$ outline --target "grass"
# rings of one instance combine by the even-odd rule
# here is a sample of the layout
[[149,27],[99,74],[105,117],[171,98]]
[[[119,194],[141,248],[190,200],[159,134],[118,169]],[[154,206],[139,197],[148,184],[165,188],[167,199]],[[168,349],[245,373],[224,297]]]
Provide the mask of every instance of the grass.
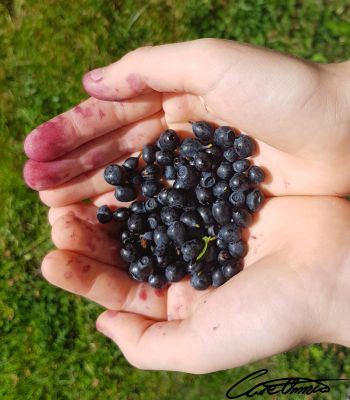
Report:
[[[240,0],[233,2],[226,0],[172,0],[135,1],[55,0],[0,1],[0,200],[2,207],[0,218],[0,249],[1,253],[0,282],[0,399],[116,399],[120,400],[187,399],[221,399],[230,385],[250,371],[267,367],[272,377],[300,375],[310,377],[348,378],[350,370],[350,350],[334,345],[314,345],[279,355],[246,367],[200,376],[188,374],[137,370],[129,365],[115,346],[94,331],[94,321],[102,308],[48,285],[40,275],[40,262],[46,251],[52,247],[44,206],[40,205],[36,194],[23,185],[21,171],[25,158],[21,147],[26,134],[37,125],[72,106],[85,97],[80,84],[81,75],[88,69],[106,64],[141,45],[180,41],[203,37],[216,37],[245,41],[321,62],[334,62],[350,58],[350,8],[347,1]],[[333,384],[331,392],[313,399],[344,399],[346,384]],[[289,399],[299,399],[303,396],[290,396]]]

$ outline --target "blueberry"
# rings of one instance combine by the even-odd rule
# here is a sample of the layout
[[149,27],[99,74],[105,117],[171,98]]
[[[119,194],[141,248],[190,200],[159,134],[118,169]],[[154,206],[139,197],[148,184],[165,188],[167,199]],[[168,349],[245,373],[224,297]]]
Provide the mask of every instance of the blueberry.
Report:
[[235,139],[234,143],[234,147],[238,155],[243,158],[251,156],[254,152],[255,148],[254,140],[250,137],[242,134]]
[[197,208],[197,211],[200,215],[205,225],[212,225],[216,222],[215,221],[213,217],[211,207],[207,206],[201,206]]
[[250,164],[250,162],[248,159],[242,158],[244,159],[240,159],[234,162],[233,162],[232,166],[234,171],[238,173],[241,173],[245,171],[249,168]]
[[239,227],[234,223],[230,222],[222,227],[218,233],[218,238],[222,239],[225,243],[232,242],[236,242],[240,240],[241,238],[241,233]]
[[214,218],[220,225],[224,225],[231,221],[232,208],[231,205],[226,201],[217,201],[213,204],[212,209],[212,213]]
[[147,164],[141,171],[141,177],[145,180],[158,180],[161,174],[160,167],[155,164]]
[[141,186],[141,189],[143,196],[147,197],[151,197],[155,195],[159,192],[160,188],[160,186],[159,181],[153,180],[147,180],[143,182]]
[[132,213],[141,214],[146,212],[145,203],[142,201],[135,201],[131,203],[130,208],[130,209]]
[[126,244],[125,247],[120,250],[120,255],[123,260],[130,263],[131,262],[132,262],[136,259],[137,255],[137,251],[136,247],[132,244]]
[[179,221],[175,221],[168,227],[167,232],[168,237],[172,240],[178,245],[181,246],[187,239],[187,232],[186,225]]
[[161,219],[164,224],[168,226],[172,224],[174,222],[179,220],[180,218],[180,211],[174,208],[168,206],[164,206],[161,210]]
[[210,171],[212,168],[212,156],[209,154],[203,151],[202,151],[198,153],[197,153],[194,158],[194,164],[195,168],[199,171]]
[[211,276],[208,276],[210,275],[202,272],[198,273],[193,273],[191,276],[190,283],[193,288],[199,290],[204,290],[208,288],[211,284]]
[[146,219],[145,214],[138,214],[132,213],[134,214],[131,214],[127,222],[128,229],[132,232],[141,233],[145,232],[147,229]]
[[144,255],[146,256],[142,256],[138,261],[138,266],[142,272],[143,272],[149,275],[150,274],[153,272],[156,265],[155,266],[155,261],[153,257],[152,256]]
[[192,123],[192,130],[195,136],[203,143],[208,143],[213,140],[214,129],[208,122],[204,121],[199,121]]
[[238,189],[232,191],[229,197],[229,202],[235,207],[239,207],[244,205],[246,200],[246,196],[243,190]]
[[166,246],[169,242],[170,240],[167,234],[167,230],[166,226],[161,225],[161,226],[158,225],[154,230],[154,232],[153,239],[157,247],[162,247]]
[[195,189],[195,192],[198,202],[203,205],[207,205],[212,204],[212,203],[214,199],[212,191],[210,188],[205,188],[199,185],[197,185]]
[[249,181],[253,184],[258,184],[262,182],[265,178],[265,175],[263,170],[258,166],[253,166],[249,168],[248,173],[248,177]]
[[124,245],[131,243],[133,243],[136,239],[136,238],[135,234],[131,232],[127,229],[128,230],[124,230],[121,235],[121,240]]
[[221,249],[218,255],[217,259],[220,265],[225,265],[231,261],[232,257],[228,250],[226,249],[222,250]]
[[137,195],[137,193],[134,187],[129,185],[122,185],[124,186],[119,185],[121,186],[116,186],[115,192],[115,196],[118,201],[123,202],[128,202],[136,199]]
[[118,222],[122,222],[127,220],[129,218],[130,214],[130,209],[125,207],[121,207],[117,209],[116,209],[113,214],[113,219]]
[[[153,240],[153,231],[148,231],[139,235],[140,239],[141,239],[148,242],[152,242]],[[142,245],[141,247],[143,247]]]
[[234,148],[235,147],[230,147],[226,149],[225,150],[223,154],[225,159],[231,163],[235,162],[237,160],[238,156]]
[[155,253],[155,257],[158,268],[165,269],[169,262],[167,251],[166,252],[166,249],[164,253],[158,253],[160,254]]
[[197,273],[204,270],[206,267],[206,265],[204,261],[203,260],[199,260],[197,261],[190,261],[187,266],[187,272],[190,274]]
[[242,173],[235,173],[232,177],[229,182],[229,185],[232,190],[235,190],[241,187],[245,190],[248,188],[248,180],[246,176]]
[[228,248],[230,253],[233,258],[241,258],[245,256],[247,252],[247,249],[245,243],[241,240],[238,241],[229,243]]
[[146,145],[143,149],[142,153],[142,157],[146,164],[151,164],[155,162],[156,158],[156,153],[158,150],[158,148],[156,146],[152,145]]
[[216,173],[221,179],[225,180],[229,180],[232,176],[233,174],[232,165],[233,164],[228,161],[222,161],[217,170],[216,169]]
[[177,156],[179,157],[175,157],[173,161],[173,165],[176,170],[182,165],[187,165],[188,163],[186,159],[187,158],[185,158],[181,156]]
[[174,188],[172,189],[184,189],[186,185],[185,186],[184,182],[179,179],[175,179],[175,180],[172,187]]
[[138,158],[136,157],[128,157],[124,162],[122,166],[127,170],[128,170],[132,171],[137,169],[138,163]]
[[165,270],[165,276],[169,283],[170,282],[176,282],[181,281],[181,280],[186,274],[186,268],[184,264],[180,262],[176,262],[178,263],[168,265]]
[[235,135],[233,131],[230,127],[226,126],[224,126],[217,128],[214,132],[214,143],[219,146],[225,148],[229,148],[230,146],[231,148],[234,143],[235,139]]
[[180,189],[171,189],[168,191],[167,198],[167,204],[171,207],[182,209],[184,208],[187,202],[188,194],[184,191]]
[[195,196],[192,192],[191,192],[187,194],[186,202],[184,206],[184,210],[187,211],[192,211],[197,209],[198,205],[199,205],[197,200]]
[[200,180],[200,185],[205,188],[210,188],[214,186],[216,181],[216,174],[213,172],[202,172]]
[[151,213],[147,218],[147,222],[150,229],[154,230],[157,226],[161,224],[161,219],[159,214],[157,213]]
[[169,190],[164,188],[158,193],[157,198],[158,202],[162,205],[166,205],[167,203],[167,199],[169,191]]
[[227,249],[228,247],[228,243],[222,239],[221,238],[217,238],[216,243],[217,248],[219,248],[221,250]]
[[114,164],[110,164],[112,165],[107,166],[104,171],[104,178],[106,182],[112,185],[120,185],[125,183],[126,177],[126,172],[124,168],[119,165]]
[[204,254],[201,259],[202,260],[209,265],[210,264],[214,262],[217,258],[219,251],[217,247],[214,243],[209,243],[209,244]]
[[189,189],[198,184],[199,182],[199,175],[196,169],[193,167],[189,165],[182,165],[178,168],[177,173],[177,177],[181,182],[181,183],[185,189]]
[[222,266],[222,271],[225,278],[228,279],[232,278],[235,275],[241,271],[239,263],[235,262],[231,263],[229,263]]
[[205,149],[205,152],[210,155],[212,156],[212,161],[216,163],[215,164],[219,165],[223,157],[223,150],[220,146],[214,145],[210,145],[209,147]]
[[250,226],[252,222],[252,217],[250,213],[246,210],[244,208],[240,208],[233,211],[232,216],[233,222],[238,226],[242,228],[246,228]]
[[200,227],[202,223],[202,219],[200,215],[195,211],[186,211],[181,214],[180,221],[184,224],[190,228],[200,228]]
[[97,217],[98,221],[102,224],[105,224],[111,221],[113,216],[113,214],[109,207],[107,205],[103,205],[97,209]]
[[229,197],[230,191],[231,193],[229,186],[227,182],[223,180],[222,180],[218,182],[213,186],[212,191],[214,197],[221,200],[225,200]]
[[174,157],[174,153],[170,150],[161,150],[156,153],[156,160],[159,165],[168,165],[172,164]]
[[194,138],[185,138],[182,143],[180,147],[180,155],[183,157],[194,157],[201,149],[202,151],[203,146],[199,140]]
[[170,165],[166,165],[164,168],[164,177],[168,180],[175,180],[176,178],[176,170],[174,166]]
[[140,173],[137,171],[129,171],[128,176],[128,183],[133,186],[137,186],[141,184],[142,180]]
[[194,259],[199,255],[202,250],[204,245],[202,240],[194,239],[183,243],[181,247],[181,251],[184,261],[190,261]]
[[149,276],[149,274],[142,270],[141,269],[138,264],[138,262],[134,261],[136,262],[132,262],[129,267],[129,272],[132,278],[138,281],[147,281]]
[[145,201],[144,206],[145,204],[145,210],[150,213],[156,210],[161,206],[155,198],[149,198]]
[[159,138],[157,143],[158,143],[161,150],[169,150],[173,151],[174,150],[179,146],[180,140],[175,131],[171,129],[168,129],[162,133]]
[[159,272],[157,273],[151,274],[148,279],[148,282],[150,286],[157,289],[161,289],[166,287],[168,283],[167,282],[165,275]]
[[220,269],[215,269],[212,273],[212,285],[215,289],[216,288],[220,286],[226,282],[226,279],[222,271],[222,269],[218,268]]
[[252,212],[254,212],[258,210],[261,206],[264,200],[264,196],[263,195],[258,189],[255,189],[253,190],[247,194],[245,203],[248,209]]

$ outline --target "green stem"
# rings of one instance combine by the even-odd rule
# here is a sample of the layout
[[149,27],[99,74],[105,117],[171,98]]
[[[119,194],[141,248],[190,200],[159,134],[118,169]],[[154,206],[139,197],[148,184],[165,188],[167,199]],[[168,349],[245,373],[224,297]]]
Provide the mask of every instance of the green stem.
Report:
[[199,261],[204,255],[205,254],[208,247],[209,242],[216,240],[216,237],[214,236],[206,236],[202,237],[202,239],[204,242],[204,246],[200,254],[197,256],[196,261]]

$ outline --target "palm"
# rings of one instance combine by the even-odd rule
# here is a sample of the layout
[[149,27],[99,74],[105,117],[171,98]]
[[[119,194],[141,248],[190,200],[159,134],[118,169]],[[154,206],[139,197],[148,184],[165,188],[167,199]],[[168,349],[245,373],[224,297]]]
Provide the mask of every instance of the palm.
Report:
[[[206,352],[211,355],[213,370],[233,366],[242,364],[250,360],[264,357],[322,337],[321,327],[327,318],[340,289],[348,292],[348,288],[337,288],[337,281],[350,282],[349,272],[344,264],[343,252],[347,247],[348,238],[343,237],[339,241],[339,233],[343,232],[346,219],[339,219],[337,214],[350,215],[349,207],[345,201],[326,198],[298,198],[286,197],[268,200],[250,230],[245,233],[249,248],[244,270],[220,288],[201,292],[193,289],[187,280],[173,284],[166,290],[154,290],[147,285],[131,280],[118,259],[118,243],[115,232],[116,226],[98,226],[95,219],[96,206],[79,204],[50,211],[50,219],[53,226],[53,239],[59,250],[48,255],[44,261],[43,272],[49,281],[67,290],[84,296],[108,308],[134,313],[147,317],[150,332],[155,332],[155,328],[166,330],[165,320],[187,326],[200,344],[208,334],[207,345],[195,358],[198,363],[198,357],[205,359]],[[219,330],[217,334],[220,340],[235,342],[235,348],[230,356],[213,350],[218,345],[212,331]],[[330,226],[328,248],[322,246],[320,224]],[[244,332],[251,332],[248,336],[240,336]],[[303,235],[300,235],[300,226],[303,226]],[[317,293],[323,293],[322,299]],[[223,358],[224,365],[219,364]],[[236,348],[241,349],[238,355]],[[223,334],[230,331],[229,336]],[[150,342],[152,348],[156,345]]]

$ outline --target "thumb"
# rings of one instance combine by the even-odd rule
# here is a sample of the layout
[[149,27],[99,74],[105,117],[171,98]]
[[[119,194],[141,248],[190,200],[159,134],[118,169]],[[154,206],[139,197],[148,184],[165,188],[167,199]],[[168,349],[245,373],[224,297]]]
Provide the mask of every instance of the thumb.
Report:
[[214,39],[199,39],[193,41],[155,46],[142,47],[128,53],[118,61],[105,67],[92,70],[83,76],[83,85],[88,94],[100,100],[119,100],[131,98],[143,93],[147,93],[153,90],[160,92],[175,92],[190,93],[199,95],[206,92],[215,82],[221,71],[227,68],[223,60],[219,61],[214,52],[222,53],[222,41]]

